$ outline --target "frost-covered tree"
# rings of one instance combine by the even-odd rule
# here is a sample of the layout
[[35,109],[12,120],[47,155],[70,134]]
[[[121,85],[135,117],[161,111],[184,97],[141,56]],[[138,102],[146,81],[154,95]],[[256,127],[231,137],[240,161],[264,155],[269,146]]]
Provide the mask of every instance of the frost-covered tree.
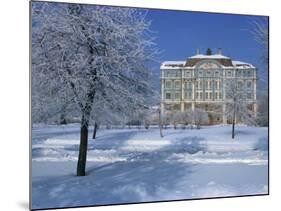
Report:
[[192,119],[193,119],[195,124],[198,130],[199,129],[200,129],[202,124],[208,122],[208,115],[206,111],[202,109],[198,108],[195,108],[193,112],[191,113],[192,115]]
[[[76,109],[78,109],[73,102],[73,96],[70,90],[62,90],[59,82],[52,78],[48,78],[44,71],[41,72],[37,71],[37,64],[34,64],[32,74],[32,119],[33,123],[56,123],[63,124],[67,122],[71,119],[77,115]],[[52,80],[52,86],[48,83]]]
[[195,123],[193,121],[193,111],[190,109],[186,110],[182,113],[182,123],[186,126],[190,124],[191,124]]
[[163,126],[165,119],[164,121],[165,115],[161,113],[161,109],[159,107],[157,110],[158,115],[159,119],[158,117],[159,121],[159,127],[160,137],[163,138],[164,137],[163,132]]
[[264,90],[259,93],[257,105],[258,107],[257,120],[257,124],[261,126],[268,126],[269,124],[269,118],[268,120],[269,112],[269,107],[268,103],[269,101],[268,90]]
[[182,113],[179,111],[174,111],[174,112],[170,114],[169,119],[170,123],[172,123],[175,130],[176,128],[177,130],[177,126],[180,122],[181,124],[182,118]]
[[252,21],[253,28],[252,31],[251,31],[256,41],[261,45],[262,51],[261,56],[262,60],[266,67],[267,71],[268,71],[269,55],[269,36],[268,19],[266,18],[262,20],[260,20]]
[[235,135],[235,125],[237,121],[238,120],[239,120],[247,124],[255,124],[255,117],[254,113],[250,107],[250,105],[247,99],[247,93],[245,88],[245,84],[240,83],[235,76],[234,78],[232,78],[226,79],[224,89],[225,89],[226,101],[227,101],[226,106],[226,113],[227,117],[231,119],[232,123],[232,139],[234,139]]
[[255,20],[251,22],[253,27],[252,26],[252,31],[251,31],[254,38],[260,46],[261,50],[261,54],[260,55],[263,67],[261,70],[264,70],[261,72],[259,72],[259,81],[258,92],[257,96],[258,106],[257,123],[262,126],[268,126],[268,113],[269,107],[268,102],[268,78],[269,56],[269,35],[268,18],[264,18],[264,19]]
[[[149,80],[150,74],[146,64],[152,59],[156,52],[149,30],[150,23],[145,18],[146,13],[137,9],[71,4],[32,2],[32,73],[36,72],[32,81],[37,81],[37,89],[33,88],[33,92],[44,92],[44,88],[51,90],[58,88],[51,95],[47,94],[46,98],[58,98],[67,93],[69,98],[67,104],[78,113],[81,119],[80,142],[77,170],[77,176],[84,176],[86,163],[88,139],[88,129],[90,122],[99,111],[93,109],[98,107],[100,95],[104,100],[109,114],[112,107],[114,111],[118,111],[118,107],[123,103],[129,113],[145,104],[146,98],[151,92]],[[43,104],[44,109],[49,110],[49,106]],[[32,99],[37,95],[33,93]]]
[[199,129],[200,129],[202,124],[205,123],[207,123],[209,119],[208,116],[207,112],[203,109],[199,108],[195,108],[194,110],[190,109],[186,110],[183,114],[182,112],[182,119],[181,117],[182,122],[186,125],[191,124],[191,128],[193,128],[193,125],[196,125],[196,128]]

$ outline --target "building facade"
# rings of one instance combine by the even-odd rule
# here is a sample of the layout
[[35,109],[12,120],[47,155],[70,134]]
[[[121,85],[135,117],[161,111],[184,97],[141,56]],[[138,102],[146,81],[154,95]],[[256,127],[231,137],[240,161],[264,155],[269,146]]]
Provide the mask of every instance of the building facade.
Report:
[[230,58],[223,55],[219,48],[217,54],[209,55],[200,54],[198,49],[196,55],[190,57],[185,61],[166,61],[162,63],[160,68],[161,92],[161,114],[167,114],[176,111],[184,112],[190,110],[194,110],[198,108],[205,110],[208,114],[209,120],[208,124],[227,123],[226,106],[227,103],[225,87],[225,83],[227,79],[235,78],[241,87],[242,86],[246,88],[244,90],[247,97],[247,103],[254,114],[257,110],[256,95],[256,68],[251,64],[239,61],[234,61]]

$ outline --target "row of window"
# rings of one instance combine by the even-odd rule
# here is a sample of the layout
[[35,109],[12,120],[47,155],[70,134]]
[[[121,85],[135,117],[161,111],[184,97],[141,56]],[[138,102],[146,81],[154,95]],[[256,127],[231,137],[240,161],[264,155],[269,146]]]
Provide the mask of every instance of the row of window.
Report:
[[165,70],[164,73],[164,77],[171,77],[180,78],[182,73],[181,74],[181,70]]
[[[254,71],[252,70],[235,70],[237,71],[230,70],[226,70],[225,72],[225,76],[230,77],[235,77],[233,76],[240,77],[253,77],[254,75]],[[219,70],[199,70],[194,72],[196,78],[197,77],[216,77],[223,76],[223,72]],[[181,70],[165,70],[164,73],[164,77],[168,77],[167,78],[171,77],[176,78],[180,78],[182,77],[182,73]],[[184,73],[184,77],[192,77],[192,71],[185,71]]]
[[219,81],[208,81],[204,80],[206,81],[196,81],[196,89],[204,89],[202,88],[209,89],[221,89],[221,82]]
[[[211,100],[218,100],[222,99],[222,93],[220,92],[196,92],[195,98],[199,100],[204,100],[202,99]],[[165,92],[165,99],[168,100],[181,100],[181,93],[179,92]],[[192,92],[184,92],[184,99],[191,100],[192,98]]]
[[[223,97],[221,92],[196,92],[195,95],[195,99],[200,100],[221,100]],[[165,92],[165,99],[168,100],[181,100],[181,93],[179,92]],[[192,92],[184,92],[184,99],[191,100],[192,100]],[[247,99],[252,99],[253,97],[253,93],[251,92],[247,92]]]
[[[220,89],[222,88],[222,84],[221,81],[207,80],[203,80],[199,81],[196,81],[195,84],[196,89],[204,89],[202,88],[209,89]],[[177,89],[181,89],[181,81],[179,80],[171,81],[173,80],[166,80],[165,83],[165,87],[166,89],[170,89],[174,88]],[[243,88],[246,84],[246,88],[251,89],[253,88],[253,84],[252,81],[246,81],[245,83],[242,81],[238,81],[238,86],[241,88]],[[192,81],[184,81],[184,85],[183,83],[185,89],[192,89]]]

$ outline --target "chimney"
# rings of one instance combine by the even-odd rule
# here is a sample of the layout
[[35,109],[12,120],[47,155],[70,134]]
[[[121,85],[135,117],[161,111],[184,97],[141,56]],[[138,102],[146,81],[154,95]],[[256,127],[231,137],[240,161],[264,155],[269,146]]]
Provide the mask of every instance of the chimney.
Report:
[[220,48],[219,47],[217,53],[220,55],[222,55],[222,49]]
[[196,55],[199,55],[200,53],[200,49],[198,47],[196,50]]

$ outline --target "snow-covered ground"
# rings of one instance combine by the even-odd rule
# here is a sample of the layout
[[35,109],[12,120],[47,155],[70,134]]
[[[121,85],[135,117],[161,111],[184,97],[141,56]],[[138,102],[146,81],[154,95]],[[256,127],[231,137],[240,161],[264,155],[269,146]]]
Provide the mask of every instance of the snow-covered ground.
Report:
[[221,125],[204,127],[200,130],[182,129],[164,129],[164,138],[160,138],[158,129],[102,129],[98,131],[96,140],[89,139],[87,163],[87,177],[75,177],[79,145],[79,125],[68,125],[66,126],[46,126],[34,127],[32,131],[32,209],[46,208],[128,203],[139,202],[216,197],[261,194],[266,194],[268,190],[268,128],[238,126],[235,140],[231,139],[231,127]]

